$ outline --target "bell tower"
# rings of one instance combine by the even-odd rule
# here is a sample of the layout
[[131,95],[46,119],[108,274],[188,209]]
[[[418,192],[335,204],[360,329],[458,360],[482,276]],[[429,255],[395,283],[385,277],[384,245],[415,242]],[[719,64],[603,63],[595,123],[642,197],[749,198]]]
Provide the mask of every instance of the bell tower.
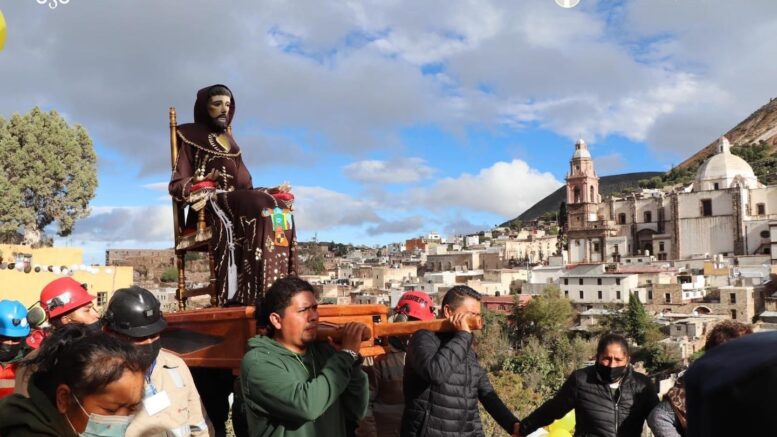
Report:
[[570,263],[593,263],[604,262],[607,250],[606,243],[609,230],[607,221],[599,218],[599,211],[601,206],[601,197],[599,191],[599,178],[595,171],[593,161],[587,145],[582,139],[578,139],[575,145],[574,153],[570,162],[570,168],[566,178],[567,190],[567,230],[569,257]]
[[599,192],[599,178],[596,173],[591,155],[587,145],[583,139],[578,139],[575,145],[575,150],[570,163],[570,169],[566,178],[567,196],[568,225],[570,230],[585,229],[588,222],[597,221],[598,204],[602,201]]

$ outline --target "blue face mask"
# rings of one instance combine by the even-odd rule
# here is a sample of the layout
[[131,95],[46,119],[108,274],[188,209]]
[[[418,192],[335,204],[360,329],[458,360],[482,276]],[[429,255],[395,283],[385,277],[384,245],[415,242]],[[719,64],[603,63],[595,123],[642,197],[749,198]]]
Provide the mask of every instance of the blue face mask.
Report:
[[[88,417],[88,421],[84,431],[76,434],[83,437],[119,437],[124,436],[128,427],[134,416],[105,416],[87,412],[80,403],[78,399],[73,394],[73,397],[81,410]],[[75,429],[66,415],[67,420],[75,432]]]

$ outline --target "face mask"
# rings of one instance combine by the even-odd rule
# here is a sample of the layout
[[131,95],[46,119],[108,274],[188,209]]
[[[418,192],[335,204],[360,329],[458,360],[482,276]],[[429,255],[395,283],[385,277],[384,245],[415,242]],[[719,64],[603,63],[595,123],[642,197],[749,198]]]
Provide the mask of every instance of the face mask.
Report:
[[21,343],[12,344],[2,343],[0,346],[0,362],[7,362],[12,360],[16,358],[21,348]]
[[146,368],[150,367],[157,357],[160,351],[161,347],[161,341],[158,339],[153,342],[146,344],[136,346],[144,358],[144,362],[146,363]]
[[[125,435],[130,423],[134,418],[134,416],[109,416],[99,415],[94,413],[90,414],[84,409],[76,397],[72,395],[81,410],[88,418],[88,421],[84,431],[77,435],[84,437],[117,437]],[[65,416],[74,432],[75,429],[67,416]]]
[[596,370],[601,379],[605,382],[609,384],[613,383],[619,380],[624,376],[626,372],[627,366],[613,367],[609,367],[603,366],[597,363]]

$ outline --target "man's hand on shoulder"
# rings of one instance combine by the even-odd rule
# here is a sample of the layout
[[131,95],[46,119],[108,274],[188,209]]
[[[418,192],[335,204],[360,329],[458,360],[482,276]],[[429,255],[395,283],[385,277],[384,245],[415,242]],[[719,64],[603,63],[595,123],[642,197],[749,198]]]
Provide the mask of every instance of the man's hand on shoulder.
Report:
[[468,323],[469,314],[463,313],[454,314],[448,318],[449,321],[457,332],[465,332],[472,333]]

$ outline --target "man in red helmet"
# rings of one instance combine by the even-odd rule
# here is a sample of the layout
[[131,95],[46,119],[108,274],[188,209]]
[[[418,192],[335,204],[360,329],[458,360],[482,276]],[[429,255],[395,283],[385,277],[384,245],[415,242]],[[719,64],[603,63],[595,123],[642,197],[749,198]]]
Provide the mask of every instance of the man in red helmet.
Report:
[[[365,361],[365,370],[368,374],[370,385],[371,413],[362,421],[357,432],[358,437],[376,436],[381,437],[398,437],[400,433],[401,419],[404,407],[403,376],[407,344],[409,336],[396,337],[396,335],[389,338],[389,353],[373,359],[369,358]],[[403,294],[395,307],[392,322],[399,322],[419,320],[431,320],[435,318],[432,299],[423,291],[410,291]]]
[[[44,310],[49,323],[52,329],[58,329],[68,324],[81,324],[96,332],[101,330],[99,315],[95,309],[93,301],[96,297],[88,293],[82,284],[69,277],[57,278],[45,286],[40,294],[40,305]],[[32,368],[24,367],[16,373],[15,392],[28,397],[27,387]],[[27,355],[31,358],[38,354],[34,350]]]

